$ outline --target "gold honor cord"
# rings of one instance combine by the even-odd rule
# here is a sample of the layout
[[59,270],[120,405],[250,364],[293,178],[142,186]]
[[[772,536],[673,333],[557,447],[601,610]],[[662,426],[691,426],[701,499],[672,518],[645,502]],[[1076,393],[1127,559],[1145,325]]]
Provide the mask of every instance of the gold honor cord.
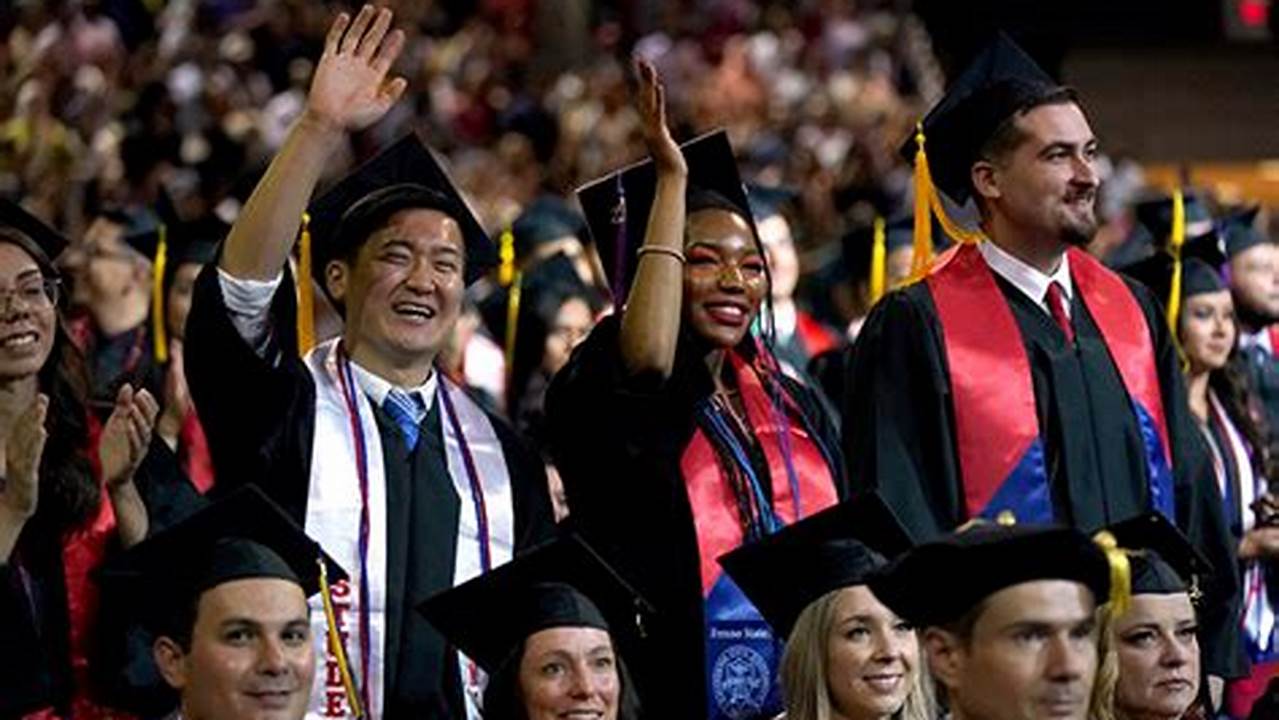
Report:
[[1102,530],[1093,535],[1093,541],[1104,553],[1110,569],[1110,592],[1108,600],[1111,617],[1117,617],[1125,613],[1130,606],[1132,591],[1131,566],[1128,554],[1118,546],[1116,538],[1108,531]]
[[980,232],[967,230],[950,218],[933,182],[925,148],[925,137],[921,121],[917,124],[915,137],[917,148],[914,164],[914,238],[911,280],[916,281],[926,276],[931,268],[934,252],[931,217],[935,216],[947,236],[960,243],[975,244],[984,240]]
[[299,244],[299,260],[296,280],[298,305],[297,326],[297,339],[299,355],[303,356],[315,346],[313,270],[312,238],[309,226],[310,214],[303,212]]
[[168,344],[166,334],[164,284],[167,262],[167,225],[161,222],[157,227],[158,239],[153,263],[152,302],[152,318],[153,352],[156,361],[161,364],[168,362]]
[[326,621],[328,641],[331,650],[336,659],[348,702],[355,718],[363,718],[364,714],[343,644],[337,628],[337,622],[333,607],[327,575],[327,567],[322,555],[317,558],[319,569],[319,584]]
[[869,295],[870,304],[874,305],[885,294],[886,272],[886,233],[884,217],[877,215],[874,220],[870,270]]

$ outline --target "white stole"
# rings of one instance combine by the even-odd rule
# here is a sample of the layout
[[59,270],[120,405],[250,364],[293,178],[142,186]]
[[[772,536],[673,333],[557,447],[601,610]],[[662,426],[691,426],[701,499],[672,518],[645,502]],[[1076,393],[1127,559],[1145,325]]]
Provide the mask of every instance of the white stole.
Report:
[[[360,584],[359,527],[362,508],[351,419],[340,375],[336,339],[315,347],[304,359],[316,388],[315,421],[305,529],[348,573],[351,579],[332,588],[335,610],[353,675],[358,685],[362,676],[357,600]],[[383,717],[386,622],[387,531],[385,473],[380,435],[370,399],[358,385],[352,389],[367,456],[370,527],[367,557],[369,595],[370,641],[366,716],[373,719]],[[485,497],[493,567],[510,561],[514,545],[513,493],[502,446],[486,413],[441,373],[439,391],[447,391],[470,449]],[[454,586],[480,574],[478,522],[460,442],[444,407],[439,409],[448,470],[460,503]],[[351,717],[336,659],[327,643],[327,627],[320,596],[311,598],[311,620],[317,658],[316,674],[307,719]],[[466,688],[467,716],[479,717],[473,698],[478,690]],[[467,687],[469,662],[458,655],[463,687]]]
[[[1215,393],[1210,390],[1208,394],[1210,411],[1222,429],[1228,446],[1227,450],[1233,459],[1238,477],[1239,492],[1236,501],[1237,508],[1243,523],[1243,532],[1247,532],[1255,527],[1255,514],[1251,507],[1256,498],[1257,482],[1247,445],[1238,430],[1230,419]],[[1243,616],[1244,630],[1255,645],[1262,651],[1268,650],[1276,621],[1276,614],[1271,606],[1265,586],[1264,571],[1259,562],[1253,559],[1245,564]],[[1228,494],[1224,484],[1228,480],[1222,471],[1218,476],[1219,488],[1223,498]],[[1210,449],[1216,444],[1210,443]]]

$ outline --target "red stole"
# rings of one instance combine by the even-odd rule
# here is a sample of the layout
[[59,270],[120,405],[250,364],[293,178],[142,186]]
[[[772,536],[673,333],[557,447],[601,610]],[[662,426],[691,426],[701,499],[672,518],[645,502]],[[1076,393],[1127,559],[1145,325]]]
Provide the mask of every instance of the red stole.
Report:
[[201,494],[207,493],[214,484],[214,472],[206,436],[196,413],[193,407],[187,414],[180,429],[178,445],[183,468],[191,482]]
[[[949,370],[955,420],[955,431],[968,517],[978,517],[1040,436],[1031,374],[1019,327],[993,275],[976,245],[961,244],[944,253],[926,280],[937,308]],[[1170,450],[1152,339],[1142,309],[1120,277],[1080,249],[1067,250],[1073,283],[1098,327],[1130,397],[1150,415],[1162,446],[1163,460],[1171,467]]]
[[[744,537],[733,492],[722,475],[712,443],[699,427],[682,455],[680,466],[693,515],[698,543],[703,594],[709,593],[722,571],[717,561],[719,556],[742,545]],[[774,510],[786,525],[795,522],[794,502],[771,401],[756,370],[735,353],[729,353],[728,357],[735,375],[750,427],[768,462]],[[838,502],[834,478],[816,441],[797,420],[799,408],[787,397],[789,440],[792,462],[800,487],[800,515],[806,517]]]
[[808,357],[813,357],[834,349],[839,346],[839,338],[827,328],[804,311],[796,310],[796,332]]
[[1270,343],[1271,352],[1270,353],[1272,357],[1279,357],[1279,324],[1273,324],[1267,327],[1267,332]]

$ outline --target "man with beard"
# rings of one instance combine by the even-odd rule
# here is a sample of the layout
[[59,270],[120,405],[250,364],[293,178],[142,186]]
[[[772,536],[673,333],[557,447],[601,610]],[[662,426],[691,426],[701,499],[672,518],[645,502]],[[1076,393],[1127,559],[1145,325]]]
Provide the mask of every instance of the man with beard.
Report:
[[1258,208],[1254,207],[1226,218],[1223,225],[1229,270],[1229,282],[1239,326],[1239,347],[1246,361],[1249,375],[1266,408],[1271,429],[1279,426],[1279,328],[1275,324],[1279,319],[1279,247],[1256,227]]
[[[1000,35],[956,81],[905,149],[916,159],[917,189],[951,236],[966,240],[936,259],[921,281],[886,295],[867,320],[850,365],[844,415],[844,445],[854,486],[877,488],[919,537],[934,536],[976,518],[1014,517],[1019,522],[1061,522],[1090,531],[1153,509],[1170,518],[1211,558],[1224,581],[1205,605],[1205,667],[1213,674],[1230,678],[1240,673],[1234,552],[1223,518],[1220,497],[1188,407],[1177,354],[1163,311],[1148,290],[1111,272],[1080,249],[1096,231],[1097,141],[1073,90],[1059,86],[1008,38]],[[964,233],[945,214],[929,176],[956,203],[974,199],[981,214],[980,233]]]

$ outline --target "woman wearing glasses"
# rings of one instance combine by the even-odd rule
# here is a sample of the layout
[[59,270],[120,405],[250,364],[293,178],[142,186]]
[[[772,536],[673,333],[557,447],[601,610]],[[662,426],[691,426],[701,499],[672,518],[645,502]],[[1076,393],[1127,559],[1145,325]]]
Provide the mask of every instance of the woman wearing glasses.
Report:
[[149,517],[133,478],[148,448],[158,405],[148,392],[122,388],[108,421],[99,426],[86,410],[87,381],[83,361],[60,323],[59,279],[51,261],[65,246],[65,239],[14,204],[0,199],[0,667],[0,717],[97,718],[111,715],[89,692],[89,656],[98,620],[98,595],[91,576],[109,552],[138,543],[148,533]]

